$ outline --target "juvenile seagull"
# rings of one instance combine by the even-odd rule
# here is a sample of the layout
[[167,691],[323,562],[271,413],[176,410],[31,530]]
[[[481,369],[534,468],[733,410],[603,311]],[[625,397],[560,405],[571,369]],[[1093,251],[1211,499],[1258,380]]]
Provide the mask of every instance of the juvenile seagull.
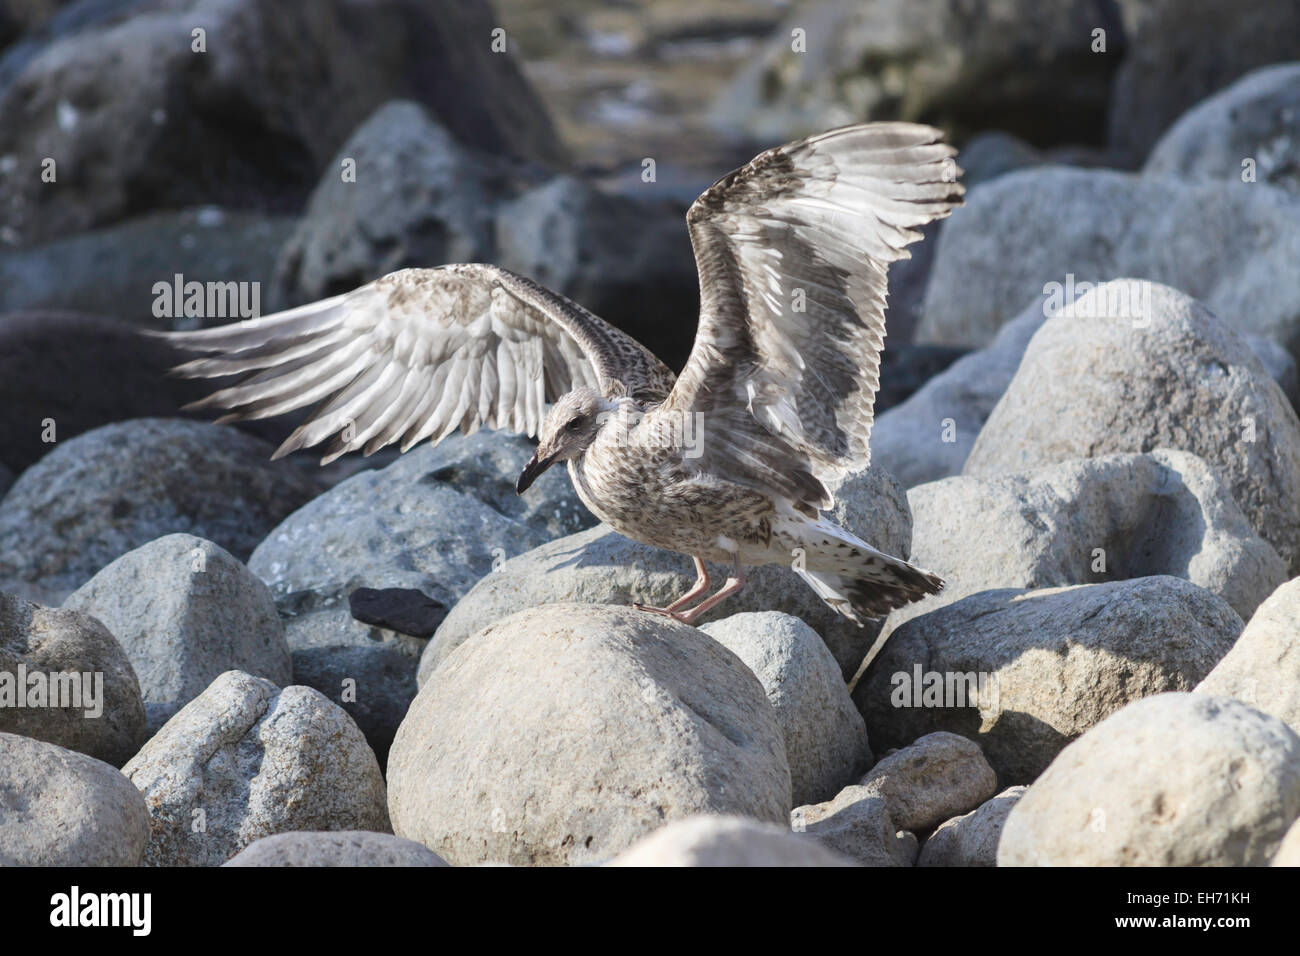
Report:
[[[933,128],[903,122],[850,126],[767,151],[713,184],[690,206],[687,221],[699,272],[701,304],[696,340],[680,379],[639,343],[570,300],[522,276],[487,264],[460,264],[395,272],[348,293],[255,320],[167,337],[184,349],[205,355],[176,369],[190,377],[246,376],[190,407],[229,409],[219,422],[264,418],[321,402],[275,453],[275,458],[332,439],[322,464],[348,452],[399,443],[403,452],[424,439],[437,443],[457,429],[504,428],[540,438],[516,485],[520,494],[549,466],[564,460],[580,499],[596,516],[627,537],[694,557],[696,584],[667,607],[636,606],[689,624],[745,586],[744,566],[789,563],[828,605],[858,624],[943,588],[939,577],[879,551],[823,516],[845,474],[866,466],[885,325],[886,270],[920,235],[915,228],[946,215],[961,201],[953,150]],[[699,602],[711,584],[705,560],[734,568],[721,590]]]

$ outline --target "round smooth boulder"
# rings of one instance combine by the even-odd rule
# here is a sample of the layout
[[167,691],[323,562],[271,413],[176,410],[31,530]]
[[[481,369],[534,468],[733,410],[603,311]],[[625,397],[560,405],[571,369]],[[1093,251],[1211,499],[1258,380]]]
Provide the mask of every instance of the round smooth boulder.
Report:
[[1033,590],[1006,589],[983,591],[906,622],[893,632],[856,687],[853,695],[877,749],[904,747],[925,734],[943,729],[976,740],[1003,785],[1032,782],[1068,743],[1132,700],[1171,690],[1191,690],[1231,648],[1243,626],[1239,617],[1222,599],[1180,578],[1154,576],[1125,581]]
[[814,630],[797,618],[778,611],[739,613],[698,628],[741,658],[761,683],[781,725],[791,774],[792,798],[794,805],[817,803],[833,798],[842,788],[866,770],[872,760],[864,721],[854,706],[836,661]]
[[283,626],[268,588],[221,546],[189,534],[173,534],[161,538],[118,558],[70,596],[63,607],[90,615],[106,625],[125,649],[140,681],[150,735],[227,670],[240,670],[286,687],[293,677]]
[[1012,809],[1027,790],[1025,786],[1019,785],[1007,789],[968,813],[945,821],[930,836],[921,847],[916,866],[993,867],[997,866],[997,851],[1006,819]]
[[489,861],[525,864],[579,864],[607,859],[666,822],[701,813],[735,814],[783,824],[790,811],[790,775],[780,725],[760,683],[739,658],[693,627],[631,608],[595,605],[555,604],[530,609],[493,624],[463,643],[426,680],[396,735],[388,760],[389,808],[396,834],[421,841],[455,866]]
[[146,738],[146,716],[139,681],[123,648],[99,620],[76,611],[47,608],[0,591],[0,731],[19,734],[78,751],[120,767],[134,754]]
[[147,798],[152,833],[143,863],[150,866],[220,865],[253,841],[275,833],[298,830],[389,830],[384,784],[377,761],[351,717],[315,690],[297,685],[281,689],[266,680],[230,670],[173,717],[122,770]]
[[24,736],[0,732],[0,866],[138,866],[149,838],[149,818],[143,797],[123,774],[100,760]]
[[1013,808],[1006,821],[998,848],[998,866],[1263,866],[1271,862],[1291,824],[1300,814],[1300,738],[1282,722],[1236,701],[1204,694],[1163,694],[1130,704],[1067,747]]
[[1167,447],[1199,454],[1216,471],[1255,530],[1277,550],[1294,575],[1300,571],[1300,421],[1283,392],[1242,338],[1198,302],[1173,288],[1136,280],[1122,280],[1101,285],[1048,319],[1031,340],[1014,379],[986,422],[965,464],[963,474],[980,476],[1025,471],[1046,463]]
[[427,848],[417,842],[388,834],[369,831],[304,832],[295,831],[261,838],[245,848],[222,866],[229,867],[443,867],[449,865]]

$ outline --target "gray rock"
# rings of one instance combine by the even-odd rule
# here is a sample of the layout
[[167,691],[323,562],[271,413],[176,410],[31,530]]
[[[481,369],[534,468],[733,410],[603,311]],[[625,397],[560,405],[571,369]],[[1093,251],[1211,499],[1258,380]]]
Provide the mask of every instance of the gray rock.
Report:
[[971,192],[965,206],[944,222],[916,341],[973,347],[987,345],[1003,322],[1034,303],[1047,304],[1068,300],[1067,288],[1129,276],[1166,284],[1200,300],[1239,333],[1270,337],[1300,354],[1300,275],[1287,266],[1300,258],[1300,196],[1263,183],[1251,184],[1172,180],[1111,171],[1047,167],[1009,173]]
[[1109,108],[1109,139],[1116,161],[1133,167],[1140,163],[1164,131],[1185,111],[1256,67],[1300,58],[1300,7],[1271,0],[1242,0],[1228,5],[1212,0],[1117,0],[1128,48],[1114,79]]
[[606,865],[617,867],[849,867],[857,865],[853,860],[826,849],[815,840],[792,833],[785,827],[734,816],[698,815],[670,823],[638,841]]
[[1179,578],[1161,576],[1109,583],[1027,591],[1015,589],[984,591],[907,622],[894,631],[853,692],[876,749],[905,746],[926,733],[945,729],[977,741],[1003,785],[1031,782],[1067,744],[1131,700],[1170,690],[1191,690],[1227,652],[1241,632],[1241,620],[1223,600]]
[[40,606],[0,591],[0,731],[32,737],[120,766],[134,754],[145,739],[145,713],[138,679],[122,647],[98,620],[77,612]]
[[453,437],[436,447],[423,444],[380,471],[364,471],[344,481],[288,517],[256,548],[248,567],[270,587],[284,618],[296,682],[315,688],[344,708],[360,725],[381,760],[416,690],[415,668],[427,641],[353,619],[348,597],[356,588],[412,588],[451,606],[498,563],[595,521],[579,503],[563,470],[554,469],[541,477],[523,497],[515,495],[514,480],[533,450],[527,440],[504,433],[481,432],[468,438]]
[[[1193,299],[1168,287],[1125,280],[1106,284],[1075,301],[1043,324],[1028,346],[1018,372],[979,435],[963,470],[966,475],[985,475],[1022,471],[1048,463],[1120,452],[1141,452],[1164,446],[1189,451],[1203,457],[1227,485],[1256,532],[1271,544],[1295,574],[1300,566],[1300,424],[1295,411],[1247,345],[1227,326]],[[1121,307],[1126,299],[1131,303],[1146,299],[1137,309]],[[1078,334],[1084,320],[1088,334]]]
[[[187,317],[155,314],[159,281],[173,289],[176,273],[186,281],[247,283],[243,301],[267,313],[276,258],[297,222],[292,216],[267,216],[242,210],[209,206],[150,213],[116,225],[28,247],[0,248],[0,312],[34,312],[57,311],[114,317],[131,326],[179,328],[221,324],[241,317],[227,306],[213,310],[227,313]],[[160,380],[152,385],[127,377],[126,395],[114,396],[105,389],[105,400],[115,405],[154,392],[201,392],[206,385],[182,379]],[[90,350],[92,343],[65,333],[60,346],[72,349],[73,358]],[[109,420],[174,413],[178,403],[162,408],[147,408]],[[123,350],[122,356],[103,356],[104,363],[138,365],[141,359]],[[145,356],[167,350],[166,342],[139,343]],[[45,353],[43,365],[66,358],[54,351]],[[80,409],[68,398],[69,408],[91,416],[95,409]],[[106,370],[99,370],[93,383],[110,380]],[[66,380],[61,384],[85,388],[85,383]],[[49,384],[44,390],[57,394]]]
[[963,171],[961,181],[968,191],[974,187],[1019,169],[1041,165],[1046,161],[1042,152],[1020,138],[1002,130],[986,130],[974,136],[963,145],[956,161]]
[[281,689],[263,679],[231,670],[217,678],[205,692],[188,704],[122,769],[147,799],[151,833],[143,864],[151,866],[219,865],[256,840],[277,833],[300,830],[389,830],[384,782],[372,751],[349,716],[314,690],[297,685]]
[[227,867],[444,867],[448,864],[421,844],[389,834],[361,830],[324,832],[287,832],[264,837],[247,846],[223,865]]
[[[434,6],[402,0],[340,0],[272,9],[252,0],[150,0],[132,4],[117,3],[106,18],[60,18],[37,43],[13,49],[0,62],[0,152],[17,160],[0,171],[0,217],[22,242],[41,241],[156,210],[208,203],[285,212],[299,207],[316,177],[350,132],[377,107],[396,96],[418,99],[439,116],[461,141],[495,152],[559,162],[564,156],[545,112],[511,55],[491,49],[495,17],[486,2]],[[57,189],[34,174],[46,156],[59,158]],[[197,23],[206,29],[207,51],[192,52],[191,33]],[[475,88],[479,106],[466,109],[461,90]],[[242,136],[231,136],[231,105],[236,104]]]
[[226,671],[239,670],[286,687],[293,678],[283,627],[268,589],[248,569],[220,546],[189,534],[170,534],[116,559],[68,598],[63,607],[95,617],[111,630],[130,658],[144,697],[149,736]]
[[876,792],[884,798],[890,817],[896,826],[907,831],[924,831],[955,815],[972,809],[997,792],[997,778],[977,744],[965,737],[942,731],[925,735],[907,746],[882,758],[861,781],[860,785]]
[[[1085,0],[1071,0],[1046,7],[1027,0],[993,0],[957,5],[940,0],[885,0],[868,4],[843,0],[827,0],[797,6],[760,52],[713,105],[714,122],[773,142],[862,120],[904,119],[932,122],[959,136],[994,125],[1041,140],[1078,139],[1082,129],[1101,136],[1111,77],[1123,51],[1123,34],[1112,4]],[[1092,53],[1088,45],[1092,29],[1106,28],[1110,42],[1106,56]],[[792,31],[798,27],[806,41],[806,52],[795,52]]]
[[1168,129],[1151,151],[1143,167],[1143,175],[1182,179],[1207,179],[1242,184],[1247,173],[1243,161],[1254,160],[1250,173],[1256,182],[1264,182],[1300,193],[1300,167],[1294,158],[1300,153],[1300,62],[1267,66],[1257,69],[1193,107]]
[[815,803],[832,798],[872,763],[865,726],[849,695],[839,666],[819,637],[805,622],[782,612],[753,612],[732,615],[719,621],[703,625],[700,629],[737,656],[757,677],[773,707],[783,735],[791,775],[792,801],[797,805]]
[[[458,645],[489,624],[521,609],[560,601],[618,604],[647,603],[661,606],[684,593],[696,580],[690,558],[630,541],[603,524],[592,529],[551,542],[508,561],[478,583],[452,609],[420,659],[420,683]],[[706,622],[744,611],[782,610],[808,623],[826,643],[846,677],[853,675],[880,628],[878,621],[861,629],[834,613],[790,568],[774,565],[747,570],[747,587],[702,618]],[[837,492],[832,518],[887,553],[906,557],[910,544],[910,517],[901,485],[881,469],[874,467],[848,477]],[[710,565],[710,573],[720,582],[730,569]]]
[[486,861],[538,864],[594,862],[618,853],[665,822],[699,813],[733,813],[784,824],[790,810],[790,775],[780,728],[759,682],[738,658],[692,627],[623,607],[558,604],[523,611],[476,634],[429,676],[398,731],[388,760],[389,806],[396,834],[419,840],[455,866]]
[[977,592],[999,587],[1033,588],[1121,580],[1162,574],[1183,577],[1223,598],[1244,620],[1287,576],[1286,565],[1272,547],[1254,532],[1227,489],[1203,460],[1189,453],[1164,449],[1144,454],[1107,455],[1047,465],[1018,475],[956,476],[911,488],[908,496],[915,522],[912,560],[944,577],[944,591],[890,614],[884,631],[887,635],[904,622]]
[[921,847],[916,866],[993,867],[997,865],[997,851],[1007,816],[1028,788],[1014,785],[970,812],[949,820],[940,825]]
[[0,732],[0,792],[3,796],[3,810],[0,814],[0,866],[107,866],[132,867],[140,864],[149,833],[149,819],[143,797],[120,772],[100,760],[25,736]]
[[318,488],[289,463],[270,463],[271,446],[231,428],[175,419],[139,419],[102,427],[61,443],[21,476],[0,504],[0,587],[56,605],[114,559],[170,532],[186,532],[215,542],[244,561],[259,541],[285,516],[315,495]]
[[1281,719],[1293,730],[1300,734],[1300,577],[1281,585],[1255,612],[1230,650],[1196,688],[1197,692],[1236,699],[1256,709]]
[[1235,701],[1198,694],[1164,694],[1128,705],[1064,750],[1014,807],[1006,820],[998,850],[998,866],[1261,866],[1272,860],[1289,826],[1300,814],[1300,738],[1280,721]]
[[791,815],[791,826],[796,833],[805,833],[815,838],[830,850],[844,855],[865,866],[895,867],[912,865],[916,855],[916,838],[910,834],[901,834],[890,817],[885,798],[875,790],[860,786],[850,786],[841,791],[833,800],[814,805],[801,806],[794,809]]
[[1300,866],[1300,819],[1288,830],[1271,864],[1273,866],[1280,866],[1291,867]]

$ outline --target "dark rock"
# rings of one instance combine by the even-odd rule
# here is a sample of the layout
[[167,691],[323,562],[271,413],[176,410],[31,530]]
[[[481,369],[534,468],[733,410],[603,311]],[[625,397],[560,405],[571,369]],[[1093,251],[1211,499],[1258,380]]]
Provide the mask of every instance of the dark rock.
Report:
[[959,347],[909,344],[887,344],[881,355],[880,387],[877,392],[874,409],[877,416],[889,409],[903,403],[930,380],[971,350]]
[[374,589],[370,588],[358,588],[349,595],[349,606],[353,617],[359,622],[389,629],[414,637],[426,638],[431,637],[449,610],[444,603],[428,596],[417,589],[397,588]]
[[1118,0],[1128,41],[1127,52],[1115,78],[1109,108],[1109,141],[1116,161],[1133,168],[1141,163],[1163,132],[1187,109],[1258,66],[1300,59],[1300,4],[1270,0],[1239,0],[1231,4],[1215,0]]
[[[379,105],[393,98],[412,98],[428,106],[459,139],[487,150],[549,163],[563,161],[563,152],[540,103],[510,55],[490,49],[495,17],[483,0],[322,0],[306,4],[270,4],[247,0],[139,0],[133,3],[80,0],[52,20],[40,37],[12,48],[0,63],[0,155],[11,158],[0,170],[0,218],[19,242],[38,242],[159,209],[208,203],[267,211],[296,211],[345,137]],[[49,156],[57,162],[57,183],[42,182],[42,161]],[[193,52],[191,30],[206,29],[206,52]]]

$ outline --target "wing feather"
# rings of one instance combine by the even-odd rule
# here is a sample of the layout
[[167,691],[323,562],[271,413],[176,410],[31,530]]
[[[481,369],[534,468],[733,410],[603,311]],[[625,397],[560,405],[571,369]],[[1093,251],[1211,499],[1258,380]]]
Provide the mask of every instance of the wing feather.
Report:
[[187,408],[226,410],[219,422],[264,418],[320,403],[276,451],[276,457],[330,440],[323,463],[356,449],[368,454],[397,441],[403,451],[430,436],[436,442],[458,429],[467,434],[481,427],[508,428],[536,436],[548,403],[577,385],[591,385],[610,397],[630,395],[647,402],[661,402],[673,387],[674,375],[639,343],[566,298],[512,272],[489,265],[459,264],[430,269],[403,269],[343,295],[246,322],[192,332],[158,333],[197,357],[178,366],[173,373],[188,377],[243,377]]
[[696,342],[685,369],[663,407],[665,412],[701,415],[704,453],[695,464],[736,482],[790,500],[805,511],[831,507],[833,490],[848,471],[865,466],[883,343],[888,264],[909,255],[905,247],[921,237],[919,226],[947,215],[961,200],[954,151],[933,128],[907,123],[880,123],[847,127],[768,151],[713,185],[693,203],[687,218],[700,275],[701,313]]

